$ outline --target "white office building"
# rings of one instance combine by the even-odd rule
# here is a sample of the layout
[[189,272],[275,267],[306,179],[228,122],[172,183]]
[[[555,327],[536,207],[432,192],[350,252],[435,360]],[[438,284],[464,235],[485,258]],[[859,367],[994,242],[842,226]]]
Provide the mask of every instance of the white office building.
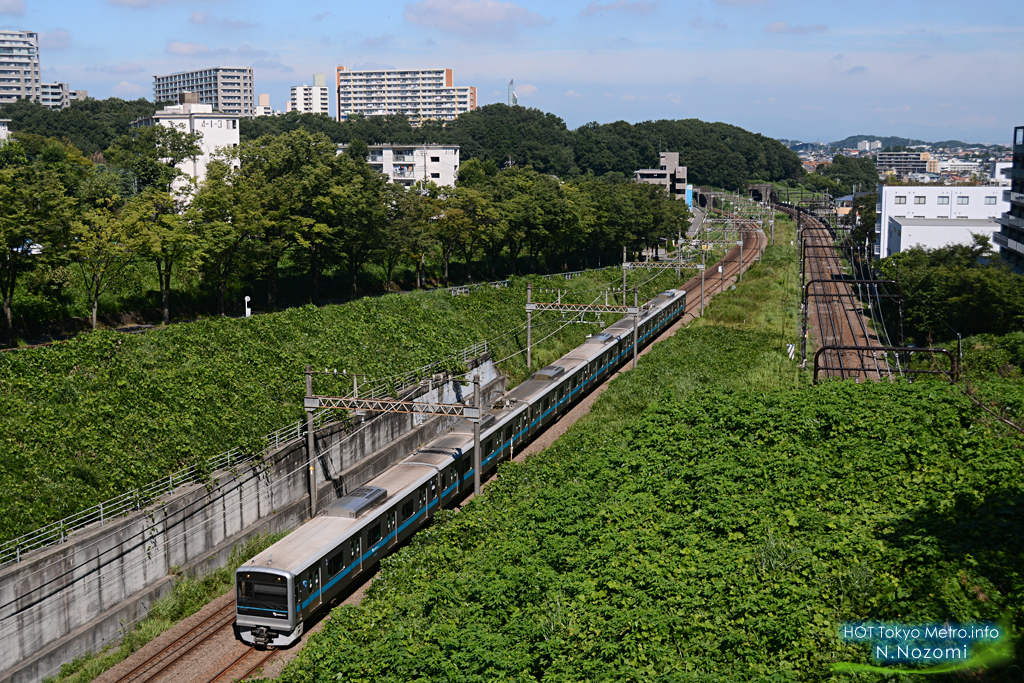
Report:
[[454,120],[458,115],[477,109],[477,90],[475,86],[454,86],[452,69],[368,70],[351,71],[342,66],[337,66],[337,117],[339,121],[347,119],[350,115],[379,116],[394,114],[404,114],[414,126],[425,120]]
[[[996,188],[983,186],[943,186],[927,185],[901,186],[879,185],[878,190],[879,201],[876,205],[875,258],[884,258],[918,244],[942,246],[953,243],[970,244],[972,232],[992,232],[993,228],[982,229],[981,223],[956,223],[956,221],[992,221],[1008,210],[1009,205]],[[935,239],[924,237],[928,224],[935,227]],[[903,219],[911,219],[914,223],[902,223]],[[913,236],[908,236],[907,228],[912,228]],[[899,232],[902,236],[896,241],[893,237]]]
[[938,162],[938,169],[940,173],[962,176],[968,176],[982,172],[980,162],[958,159],[951,159],[949,160],[943,160]]
[[20,99],[28,99],[36,103],[40,103],[42,87],[40,78],[39,33],[30,31],[0,30],[0,105]]
[[1013,162],[991,162],[989,168],[989,178],[988,185],[993,186],[1006,187],[1010,187],[1011,182],[1005,172],[1013,167]]
[[[199,133],[203,136],[200,142],[201,154],[194,158],[183,161],[177,168],[200,182],[205,179],[207,163],[219,149],[237,147],[239,143],[239,115],[216,112],[213,105],[200,103],[193,93],[181,93],[178,98],[178,104],[170,106],[156,112],[153,116],[133,121],[132,127],[159,125],[176,128],[184,133]],[[179,181],[176,185],[176,189],[184,183]]]
[[225,66],[154,77],[154,96],[156,102],[177,101],[179,94],[187,92],[197,94],[199,103],[211,105],[215,110],[251,119],[255,114],[253,71],[252,67],[239,67]]
[[52,110],[60,110],[70,106],[71,99],[70,94],[70,88],[68,83],[42,83],[40,104]]
[[9,130],[8,126],[11,121],[10,119],[0,119],[0,142],[4,142],[9,139]]
[[[426,145],[412,146],[390,145],[370,145],[367,161],[371,167],[387,176],[390,181],[409,187],[419,181],[431,182],[440,186],[454,186],[458,175],[460,149],[459,145]],[[338,145],[338,154],[344,153],[349,145]]]
[[860,151],[872,151],[881,149],[882,143],[879,141],[869,141],[865,140],[858,143],[857,148]]
[[311,87],[305,84],[291,87],[290,110],[305,113],[329,115],[329,95],[324,74],[314,74],[314,83]]

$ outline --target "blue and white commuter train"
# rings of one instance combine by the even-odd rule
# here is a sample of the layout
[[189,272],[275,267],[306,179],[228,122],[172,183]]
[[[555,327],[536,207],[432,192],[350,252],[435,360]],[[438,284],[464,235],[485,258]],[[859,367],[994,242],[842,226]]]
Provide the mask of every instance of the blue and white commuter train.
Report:
[[[304,622],[324,604],[328,604],[350,585],[359,581],[378,561],[428,523],[439,508],[452,506],[473,489],[473,425],[462,419],[455,426],[363,486],[356,489],[236,570],[236,635],[252,645],[281,647],[293,644],[303,633]],[[538,372],[503,396],[497,407],[484,410],[481,424],[482,476],[488,476],[502,460],[523,447],[580,399],[633,357],[633,318],[629,315]],[[644,347],[685,312],[685,290],[666,290],[641,307],[637,346]]]

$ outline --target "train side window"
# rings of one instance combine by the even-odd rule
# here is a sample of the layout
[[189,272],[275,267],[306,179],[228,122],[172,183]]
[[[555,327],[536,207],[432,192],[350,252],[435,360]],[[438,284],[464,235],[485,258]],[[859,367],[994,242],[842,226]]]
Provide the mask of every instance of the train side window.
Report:
[[485,445],[484,449],[483,449],[485,454],[489,454],[492,452],[494,444],[492,440],[488,440]]
[[429,497],[431,501],[437,497],[437,485],[436,480],[431,480],[429,487]]
[[328,577],[333,577],[345,568],[345,560],[344,551],[337,553],[332,557],[327,560],[327,571]]
[[414,504],[412,500],[409,500],[402,505],[401,514],[401,518],[403,522],[410,518],[414,511]]
[[447,472],[446,471],[441,473],[441,485],[443,490],[447,488],[448,478]]
[[425,506],[426,502],[426,488],[421,488],[418,493],[418,502],[421,509]]
[[372,546],[378,542],[382,537],[381,523],[378,523],[369,529],[368,544]]

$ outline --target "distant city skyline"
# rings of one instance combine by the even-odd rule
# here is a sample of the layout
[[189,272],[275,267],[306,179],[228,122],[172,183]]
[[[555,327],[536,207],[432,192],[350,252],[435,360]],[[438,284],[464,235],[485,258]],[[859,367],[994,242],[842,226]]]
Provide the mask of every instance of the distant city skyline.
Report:
[[507,82],[514,77],[520,104],[556,114],[573,129],[585,123],[695,118],[729,123],[770,137],[827,142],[858,134],[1008,144],[1014,126],[1024,123],[1024,95],[1018,74],[1024,72],[1024,12],[1016,1],[998,0],[966,6],[959,0],[842,3],[787,0],[583,0],[556,2],[496,0],[417,0],[371,4],[308,0],[255,4],[234,0],[0,0],[0,28],[39,31],[44,82],[65,82],[96,97],[153,98],[153,76],[215,66],[252,66],[257,93],[270,93],[273,108],[284,110],[292,86],[311,82],[314,73],[333,74],[335,67],[452,68],[455,86],[478,86],[480,105],[507,101]]

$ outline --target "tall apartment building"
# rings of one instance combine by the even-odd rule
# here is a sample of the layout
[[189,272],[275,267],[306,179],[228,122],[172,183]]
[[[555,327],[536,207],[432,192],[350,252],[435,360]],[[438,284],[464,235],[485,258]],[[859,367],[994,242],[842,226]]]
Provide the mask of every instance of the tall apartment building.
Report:
[[201,70],[184,72],[163,76],[154,76],[154,92],[155,102],[176,101],[180,93],[191,92],[197,95],[200,103],[211,105],[214,109],[224,113],[250,118],[255,116],[255,105],[253,75],[253,69],[249,67],[222,66]]
[[337,66],[337,117],[339,121],[346,120],[350,115],[373,116],[400,114],[406,115],[414,126],[425,120],[452,120],[459,115],[477,108],[477,90],[475,86],[454,86],[452,69],[402,70],[369,70],[351,71],[342,66]]
[[329,97],[326,83],[325,74],[314,74],[314,85],[291,86],[290,111],[296,111],[302,113],[322,114],[329,115]]
[[1005,175],[1010,181],[1010,188],[1002,191],[1004,200],[1010,204],[1007,209],[997,220],[1001,228],[993,237],[995,243],[999,248],[1000,256],[1018,272],[1024,272],[1024,126],[1015,127],[1012,152],[1013,156],[1013,166],[1005,171]]
[[30,31],[0,30],[0,104],[12,102],[17,99],[27,99],[39,103],[41,99],[41,93],[39,45],[39,33]]
[[930,158],[930,153],[926,152],[877,152],[875,162],[876,167],[880,172],[890,171],[896,175],[903,176],[913,173],[938,173],[938,161]]
[[68,83],[42,83],[40,104],[52,110],[59,110],[70,106],[71,97],[70,95],[71,91]]

